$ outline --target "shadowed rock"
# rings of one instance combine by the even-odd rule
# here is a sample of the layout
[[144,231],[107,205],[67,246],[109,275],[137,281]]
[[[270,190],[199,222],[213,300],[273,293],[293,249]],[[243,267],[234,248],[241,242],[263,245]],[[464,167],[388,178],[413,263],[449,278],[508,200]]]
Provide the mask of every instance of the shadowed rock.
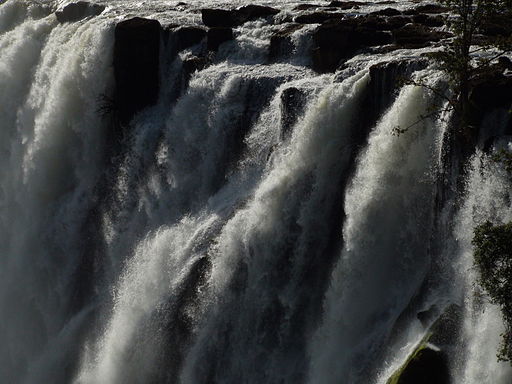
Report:
[[434,31],[420,24],[409,24],[397,30],[393,31],[393,37],[396,45],[407,48],[419,48],[428,46],[430,43],[439,41],[450,36],[450,34],[445,32]]
[[260,18],[265,18],[281,12],[273,7],[254,5],[249,5],[234,10],[214,9],[201,9],[203,23],[209,27],[215,27],[232,28],[243,24],[246,22]]
[[[385,29],[385,22],[380,21],[374,18],[361,18],[359,19],[350,19],[338,21],[330,21],[322,25],[314,32],[313,37],[315,45],[313,53],[313,68],[317,71],[322,73],[335,71],[341,62],[352,57],[360,50],[367,47],[388,44],[392,42],[392,38],[390,33],[379,30],[381,28]],[[378,26],[379,22],[382,22],[382,27]]]
[[357,9],[361,6],[368,5],[368,3],[367,2],[353,1],[333,1],[327,6],[332,7],[334,7],[339,8],[343,10],[352,9]]
[[188,26],[184,26],[177,29],[173,32],[177,46],[177,50],[180,51],[191,47],[195,45],[200,43],[206,36],[207,32],[204,28]]
[[140,18],[133,18],[117,24],[115,31],[114,64],[116,87],[116,105],[120,123],[128,123],[135,113],[148,106],[156,103],[159,92],[159,63],[160,35],[161,27],[159,21]]
[[286,139],[291,134],[291,130],[301,114],[304,110],[306,103],[306,96],[303,91],[294,87],[291,87],[284,90],[281,95],[281,139]]
[[428,347],[423,347],[414,353],[414,354],[402,369],[402,370],[389,380],[387,384],[450,384],[450,379],[449,368],[445,354],[441,351]]
[[292,41],[291,36],[294,32],[304,27],[300,24],[289,24],[279,31],[273,34],[270,40],[269,59],[271,62],[275,62],[282,58],[286,58],[292,54],[295,47]]
[[342,13],[320,12],[315,12],[307,14],[301,15],[294,18],[294,22],[302,24],[320,24],[328,20],[333,19],[341,19],[344,17]]
[[217,51],[221,44],[234,39],[233,30],[230,28],[216,27],[218,28],[210,28],[207,33],[207,49],[210,51]]
[[402,14],[403,13],[393,8],[386,8],[381,10],[370,13],[374,15],[385,16],[397,16]]
[[81,2],[72,3],[67,5],[61,10],[55,12],[57,19],[61,23],[70,22],[74,22],[78,21],[87,17],[96,16],[100,14],[104,11],[105,7],[101,5],[80,1]]

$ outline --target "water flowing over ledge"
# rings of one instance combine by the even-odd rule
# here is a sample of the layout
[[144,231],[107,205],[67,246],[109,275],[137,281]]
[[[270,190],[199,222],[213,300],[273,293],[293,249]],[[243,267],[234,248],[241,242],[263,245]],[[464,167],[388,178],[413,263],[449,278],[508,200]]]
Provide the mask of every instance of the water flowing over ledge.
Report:
[[[67,14],[64,10],[72,1],[54,2],[9,0],[0,6],[0,381],[7,383],[348,383],[386,383],[445,318],[451,338],[432,337],[426,347],[442,354],[451,384],[510,383],[512,370],[494,359],[502,323],[500,312],[475,292],[471,242],[474,227],[488,219],[505,223],[512,219],[510,179],[491,158],[492,149],[510,145],[512,96],[496,96],[483,87],[476,96],[484,101],[476,143],[466,158],[450,137],[451,115],[441,120],[426,118],[398,138],[391,133],[396,126],[408,126],[443,101],[423,87],[400,84],[400,78],[409,75],[436,86],[447,83],[442,73],[430,66],[423,53],[438,50],[449,34],[436,18],[443,9],[406,2],[325,3],[259,2],[253,9],[245,2],[204,1],[191,4],[163,1],[106,1]],[[221,17],[202,14],[201,9],[224,9]],[[503,81],[500,95],[512,95],[511,82]]]

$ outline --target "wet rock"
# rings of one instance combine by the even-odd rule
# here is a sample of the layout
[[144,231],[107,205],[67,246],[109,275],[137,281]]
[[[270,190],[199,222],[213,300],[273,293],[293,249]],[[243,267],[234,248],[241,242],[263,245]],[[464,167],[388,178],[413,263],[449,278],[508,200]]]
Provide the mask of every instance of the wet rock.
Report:
[[172,32],[174,36],[177,49],[179,51],[189,48],[201,42],[205,38],[207,33],[205,29],[200,27],[184,26],[176,29]]
[[[444,350],[448,350],[449,348],[454,346],[457,341],[460,325],[462,318],[462,310],[460,306],[455,304],[452,304],[447,307],[438,317],[436,321],[432,324],[429,330],[430,335],[428,342],[440,347]],[[437,307],[432,309],[437,310]]]
[[183,75],[185,82],[188,83],[192,75],[192,74],[205,68],[211,62],[207,57],[197,56],[194,56],[187,58],[183,61],[182,65]]
[[263,18],[275,15],[280,11],[269,6],[249,5],[234,10],[214,9],[201,9],[203,23],[209,27],[217,27],[232,28],[243,24],[248,21],[255,20],[259,18]]
[[78,21],[87,17],[95,16],[99,15],[104,11],[105,7],[101,5],[82,1],[74,3],[67,4],[62,10],[54,12],[58,21],[61,23]]
[[403,13],[393,8],[386,8],[381,10],[370,13],[374,15],[385,16],[397,16],[402,14]]
[[450,384],[450,376],[448,362],[446,355],[441,351],[425,345],[423,345],[418,348],[400,370],[393,375],[386,384]]
[[369,70],[370,79],[367,88],[368,91],[365,96],[362,103],[362,107],[365,112],[361,117],[362,120],[366,120],[370,126],[376,122],[382,114],[386,110],[390,107],[396,98],[400,85],[400,79],[405,78],[409,76],[416,71],[426,68],[429,62],[426,59],[416,58],[408,60],[404,59],[379,63],[371,66]]
[[498,63],[500,67],[504,70],[512,70],[512,61],[510,58],[503,56],[498,58]]
[[312,13],[300,15],[294,18],[294,22],[302,24],[321,24],[328,20],[333,19],[341,19],[344,17],[342,13],[319,12]]
[[445,21],[443,17],[439,15],[435,16],[433,16],[425,14],[417,14],[412,17],[413,22],[419,24],[429,27],[440,27],[445,25]]
[[279,10],[268,6],[252,5],[248,5],[235,10],[236,19],[238,20],[239,25],[243,24],[243,23],[261,18],[266,18],[275,15],[280,12]]
[[487,69],[474,78],[471,85],[470,101],[472,108],[472,119],[476,125],[483,119],[484,115],[498,108],[505,108],[509,109],[512,104],[512,77],[504,74],[504,69],[503,65],[508,66],[510,62],[505,63],[506,59],[501,62]]
[[234,39],[233,30],[230,28],[216,27],[218,28],[210,28],[207,33],[207,49],[210,51],[217,51],[221,44]]
[[398,29],[406,25],[407,24],[412,22],[412,19],[408,17],[402,16],[393,16],[395,17],[391,17],[387,18],[386,22],[386,26],[388,30],[392,31],[396,29]]
[[331,2],[328,6],[331,7],[339,8],[343,10],[353,9],[357,9],[361,6],[368,5],[368,3],[357,1],[336,1],[336,0]]
[[161,27],[159,21],[135,17],[117,24],[115,30],[114,61],[114,67],[116,86],[115,98],[119,121],[123,123],[129,122],[135,113],[148,106],[156,103],[159,91],[159,63],[160,37]]
[[316,9],[322,6],[318,5],[312,4],[300,4],[293,9],[295,11],[301,11],[313,9]]
[[511,15],[495,15],[484,20],[480,29],[482,33],[488,36],[495,37],[508,37],[512,36],[512,30]]
[[426,5],[421,5],[415,8],[415,11],[418,13],[437,14],[442,13],[446,13],[450,11],[450,8],[437,4],[424,4]]
[[306,103],[306,96],[303,91],[295,87],[291,87],[284,90],[281,95],[281,139],[286,139],[291,133],[291,129],[298,119],[300,115],[303,111]]
[[296,31],[304,27],[300,24],[289,24],[283,28],[279,31],[273,34],[270,40],[269,55],[269,59],[271,62],[275,62],[281,58],[285,58],[291,55],[295,47],[291,39],[291,35]]
[[422,326],[426,328],[435,320],[438,315],[439,317],[439,310],[435,304],[426,310],[421,311],[417,313],[417,319],[421,322]]
[[217,27],[230,28],[236,25],[234,19],[233,15],[233,11],[229,10],[219,9],[201,9],[202,17],[203,24],[209,27]]
[[377,30],[376,26],[363,17],[359,19],[350,19],[338,21],[330,21],[317,28],[313,35],[315,46],[313,52],[313,68],[320,73],[331,72],[336,70],[342,61],[354,56],[358,51],[367,47],[388,44],[392,42],[392,38],[390,33]]
[[392,32],[395,44],[401,47],[408,48],[419,48],[428,46],[430,43],[439,41],[451,35],[445,32],[434,31],[420,24],[409,24]]

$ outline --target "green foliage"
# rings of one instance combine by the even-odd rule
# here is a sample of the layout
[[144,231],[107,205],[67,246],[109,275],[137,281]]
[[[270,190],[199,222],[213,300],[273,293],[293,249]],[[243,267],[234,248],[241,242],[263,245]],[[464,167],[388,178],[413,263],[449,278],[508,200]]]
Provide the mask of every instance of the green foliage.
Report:
[[491,301],[499,306],[503,315],[506,330],[502,335],[502,343],[498,355],[498,359],[504,361],[512,361],[512,251],[512,222],[507,224],[499,225],[494,225],[487,221],[475,229],[473,241],[474,251],[474,262],[479,274],[479,283],[490,297]]
[[[498,17],[502,20],[512,19],[512,0],[439,0],[451,10],[451,15],[446,18],[446,23],[454,35],[450,43],[445,46],[443,50],[426,54],[429,58],[436,62],[439,68],[446,73],[451,91],[449,96],[441,89],[437,90],[420,81],[410,81],[409,83],[427,88],[437,94],[442,94],[443,98],[448,101],[447,109],[455,112],[459,122],[458,126],[454,127],[457,132],[462,133],[463,137],[469,138],[472,134],[470,100],[473,81],[490,69],[496,59],[512,51],[512,36],[495,35],[491,36],[484,36],[480,35],[488,24]],[[396,127],[392,133],[396,135],[406,132],[408,128]],[[478,56],[477,54],[486,51],[494,54]]]
[[[512,0],[442,0],[441,2],[450,7],[454,13],[454,17],[449,18],[448,24],[455,36],[451,44],[443,51],[431,55],[439,64],[441,69],[447,73],[457,101],[455,109],[460,119],[460,130],[465,131],[471,129],[469,116],[470,112],[470,105],[471,83],[478,75],[487,70],[494,60],[510,51],[512,46],[510,37],[502,36],[488,36],[482,41],[478,42],[480,47],[472,51],[477,34],[481,32],[486,23],[503,14],[510,14],[512,7]],[[482,58],[475,57],[475,53],[493,48],[496,53],[490,57]]]

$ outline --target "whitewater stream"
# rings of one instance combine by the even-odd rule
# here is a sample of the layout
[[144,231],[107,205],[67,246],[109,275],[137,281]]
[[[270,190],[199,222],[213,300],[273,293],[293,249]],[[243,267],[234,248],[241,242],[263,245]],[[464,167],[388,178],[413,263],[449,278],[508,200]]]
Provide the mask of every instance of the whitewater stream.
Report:
[[[274,26],[263,18],[235,28],[235,40],[223,44],[208,67],[194,72],[186,83],[181,74],[183,62],[202,47],[195,45],[170,58],[171,46],[161,48],[159,101],[136,114],[127,133],[112,145],[112,118],[101,112],[101,99],[114,93],[113,53],[116,22],[137,15],[182,25],[200,24],[202,6],[241,6],[248,2],[203,0],[188,4],[164,1],[102,1],[108,7],[100,16],[59,24],[53,12],[66,1],[0,0],[0,383],[27,384],[53,383],[94,384],[159,383],[384,384],[424,337],[428,328],[415,314],[456,304],[461,312],[460,336],[449,367],[454,384],[511,384],[512,369],[495,359],[503,324],[499,310],[478,292],[472,261],[472,229],[486,220],[512,221],[512,178],[480,148],[470,157],[462,189],[443,195],[442,187],[457,185],[457,176],[443,172],[450,118],[416,120],[440,101],[424,88],[407,85],[390,94],[376,94],[369,69],[378,63],[412,61],[407,70],[433,86],[444,83],[442,72],[413,62],[423,50],[359,55],[334,74],[319,74],[310,69],[311,25],[292,33],[293,51],[286,59],[271,63],[266,59]],[[283,19],[300,1],[259,2],[283,9]],[[291,119],[284,101],[291,89],[295,97]],[[369,99],[377,99],[382,110],[367,111]],[[393,134],[394,127],[414,126],[399,136]],[[374,4],[357,11],[363,13],[386,7]],[[406,10],[412,4],[404,1],[395,7]],[[500,126],[488,130],[495,136]],[[505,136],[499,145],[509,145]]]

